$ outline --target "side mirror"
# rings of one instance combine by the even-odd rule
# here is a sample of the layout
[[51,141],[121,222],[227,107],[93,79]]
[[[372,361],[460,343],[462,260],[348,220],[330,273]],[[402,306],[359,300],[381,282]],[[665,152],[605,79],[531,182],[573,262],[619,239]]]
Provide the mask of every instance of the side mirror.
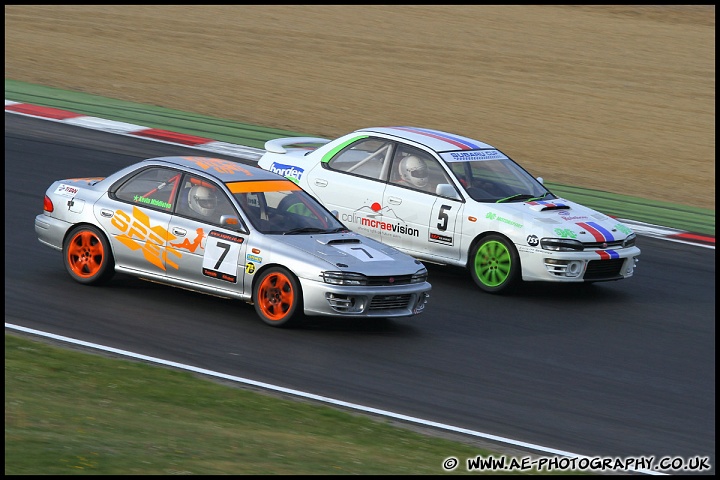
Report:
[[535,178],[537,179],[539,183],[543,184],[544,182],[543,178],[541,177],[540,177]]
[[231,215],[222,215],[220,218],[220,224],[232,230],[239,231],[244,231],[244,228],[238,217]]
[[451,184],[438,184],[436,188],[436,193],[437,195],[449,198],[456,200],[461,200],[461,198],[455,189]]

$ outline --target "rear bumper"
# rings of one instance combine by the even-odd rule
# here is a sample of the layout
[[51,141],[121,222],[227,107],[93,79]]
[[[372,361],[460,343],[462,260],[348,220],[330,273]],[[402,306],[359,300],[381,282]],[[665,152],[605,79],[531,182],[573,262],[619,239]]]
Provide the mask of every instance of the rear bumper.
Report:
[[38,239],[41,243],[57,250],[62,250],[63,246],[63,241],[68,230],[73,224],[54,218],[44,214],[36,215],[35,222],[35,231]]

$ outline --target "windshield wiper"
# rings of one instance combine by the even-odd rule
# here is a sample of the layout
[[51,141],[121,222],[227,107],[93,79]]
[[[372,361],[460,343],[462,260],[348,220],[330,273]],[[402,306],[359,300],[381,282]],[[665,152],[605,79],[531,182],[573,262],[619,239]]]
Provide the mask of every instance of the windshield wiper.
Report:
[[525,200],[534,199],[533,195],[527,194],[516,194],[511,196],[497,200],[496,203],[500,203],[513,200],[517,201],[518,200]]
[[545,193],[540,196],[536,197],[530,198],[527,200],[533,201],[540,200],[546,197],[546,196],[551,193],[547,191]]
[[291,235],[305,233],[330,233],[326,229],[314,227],[303,227],[299,228],[295,228],[287,231],[282,234],[284,235]]

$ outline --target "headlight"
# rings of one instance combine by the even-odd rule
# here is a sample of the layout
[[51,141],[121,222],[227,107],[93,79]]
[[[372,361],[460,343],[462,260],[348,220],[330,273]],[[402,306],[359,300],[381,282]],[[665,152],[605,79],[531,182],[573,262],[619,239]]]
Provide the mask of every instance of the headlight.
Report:
[[623,242],[623,248],[626,248],[631,247],[635,245],[637,236],[635,233],[631,233],[631,234],[627,236],[625,240]]
[[422,283],[426,281],[428,276],[428,273],[426,269],[424,269],[415,273],[411,278],[410,283]]
[[325,283],[337,285],[350,285],[354,286],[363,285],[367,285],[368,281],[367,277],[364,275],[356,273],[336,271],[326,271],[321,274]]
[[581,251],[584,249],[583,245],[580,241],[571,239],[553,238],[542,238],[540,242],[542,248],[546,250],[557,251]]

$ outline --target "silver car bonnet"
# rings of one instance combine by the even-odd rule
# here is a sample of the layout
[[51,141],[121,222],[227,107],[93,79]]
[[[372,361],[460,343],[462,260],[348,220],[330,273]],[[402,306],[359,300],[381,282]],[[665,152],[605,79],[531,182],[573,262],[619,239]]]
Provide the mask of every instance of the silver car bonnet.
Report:
[[311,256],[329,263],[335,267],[341,266],[345,270],[366,273],[371,266],[373,275],[394,274],[413,274],[424,267],[413,258],[381,243],[352,233],[343,233],[339,234],[319,234],[281,235],[273,236],[273,239],[279,243],[283,243],[298,249]]

